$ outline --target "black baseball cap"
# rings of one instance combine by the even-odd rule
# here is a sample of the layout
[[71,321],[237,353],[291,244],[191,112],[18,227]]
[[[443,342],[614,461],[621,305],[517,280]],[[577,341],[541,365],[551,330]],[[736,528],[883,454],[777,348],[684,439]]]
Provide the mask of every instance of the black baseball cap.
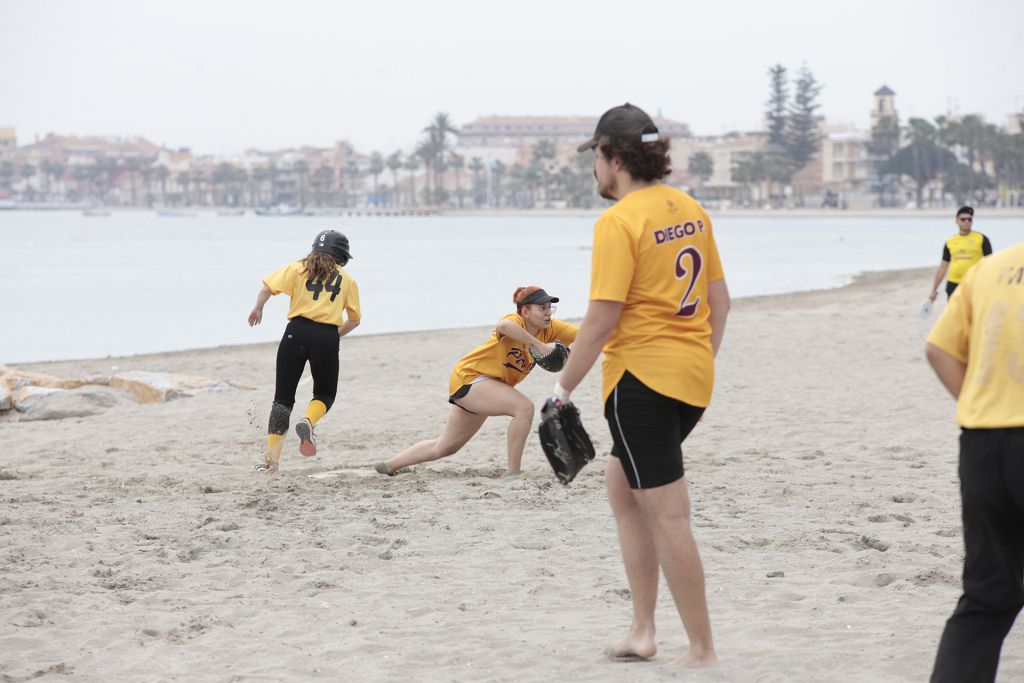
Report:
[[543,289],[536,285],[525,288],[525,296],[516,301],[517,306],[533,304],[540,305],[548,303],[559,303],[559,298],[550,295]]
[[974,215],[974,211],[973,207],[965,205],[960,207],[957,211],[956,216],[959,216],[963,214],[967,214],[972,216]]
[[592,139],[578,146],[577,151],[582,152],[595,148],[603,137],[615,138],[638,142],[654,142],[661,138],[659,132],[650,116],[641,109],[629,103],[608,110],[601,117],[598,122]]

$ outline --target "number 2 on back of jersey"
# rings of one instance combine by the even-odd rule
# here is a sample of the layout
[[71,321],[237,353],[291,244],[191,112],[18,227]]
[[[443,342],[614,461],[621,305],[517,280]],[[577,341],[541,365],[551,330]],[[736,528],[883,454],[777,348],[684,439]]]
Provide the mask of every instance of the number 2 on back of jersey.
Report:
[[[701,300],[699,295],[689,302],[690,296],[696,285],[703,265],[700,250],[693,246],[689,246],[682,249],[677,255],[675,262],[675,277],[681,280],[688,279],[688,284],[685,293],[680,302],[680,306],[676,315],[685,318],[693,317],[697,313]],[[689,262],[689,270],[685,264]]]

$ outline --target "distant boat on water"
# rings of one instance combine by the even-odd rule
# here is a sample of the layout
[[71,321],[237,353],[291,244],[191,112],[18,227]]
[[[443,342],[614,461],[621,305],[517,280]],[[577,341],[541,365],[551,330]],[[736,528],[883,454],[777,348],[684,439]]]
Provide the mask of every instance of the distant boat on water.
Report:
[[81,215],[88,217],[107,217],[111,216],[111,211],[93,210],[84,210]]
[[167,217],[173,217],[180,218],[185,217],[190,218],[197,217],[198,213],[194,212],[171,210],[156,211],[158,216]]
[[257,209],[255,214],[262,216],[288,216],[303,215],[305,209],[301,207],[293,207],[287,204],[279,204],[279,205],[268,207],[264,209]]

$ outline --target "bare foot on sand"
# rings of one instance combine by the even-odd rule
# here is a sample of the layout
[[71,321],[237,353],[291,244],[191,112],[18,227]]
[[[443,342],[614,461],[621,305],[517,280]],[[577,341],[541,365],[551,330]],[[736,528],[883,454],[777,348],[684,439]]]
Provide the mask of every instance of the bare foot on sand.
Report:
[[607,647],[605,653],[607,657],[614,660],[631,661],[646,660],[655,655],[657,650],[655,640],[655,633],[651,631],[636,631],[630,630],[622,639],[615,644]]
[[714,650],[710,650],[698,651],[693,648],[691,648],[678,658],[668,663],[668,666],[678,668],[708,668],[716,666],[718,662],[717,656]]

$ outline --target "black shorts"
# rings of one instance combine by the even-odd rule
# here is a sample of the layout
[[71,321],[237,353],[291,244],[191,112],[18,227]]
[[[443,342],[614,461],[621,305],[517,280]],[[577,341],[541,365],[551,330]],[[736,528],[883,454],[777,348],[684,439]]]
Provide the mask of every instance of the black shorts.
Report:
[[947,299],[949,299],[958,286],[959,283],[957,281],[956,283],[947,281],[946,286]]
[[705,409],[660,394],[649,388],[627,370],[606,401],[605,412],[613,439],[612,455],[619,458],[631,488],[642,489],[659,487],[678,480],[684,476],[684,470],[681,445],[697,423]]
[[473,384],[463,384],[459,389],[449,397],[448,402],[470,414],[476,415],[478,413],[471,411],[456,403],[456,400],[463,398],[468,394]]

